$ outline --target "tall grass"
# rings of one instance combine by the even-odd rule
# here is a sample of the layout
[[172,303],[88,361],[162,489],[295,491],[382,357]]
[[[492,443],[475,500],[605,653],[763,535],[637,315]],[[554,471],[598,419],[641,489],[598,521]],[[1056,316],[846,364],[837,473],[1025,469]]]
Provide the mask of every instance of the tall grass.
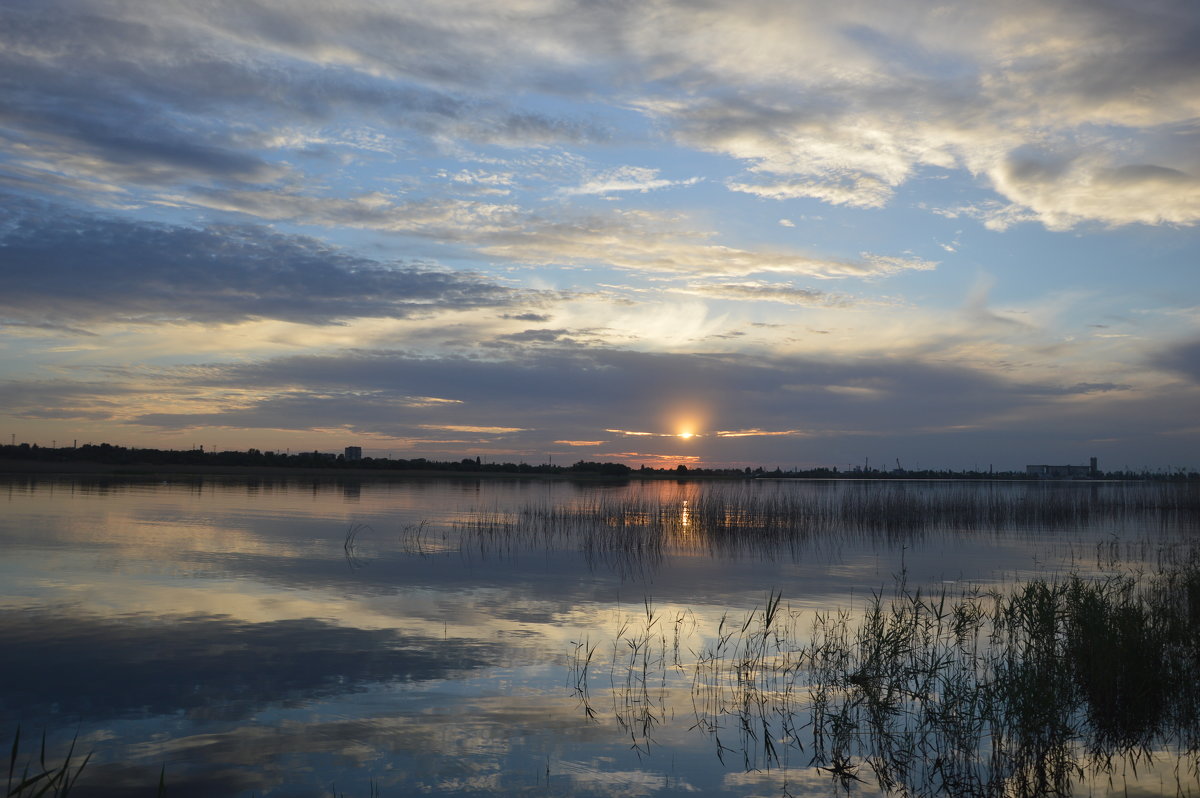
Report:
[[531,546],[579,550],[592,562],[624,574],[652,573],[672,552],[706,553],[727,558],[744,555],[775,556],[832,538],[872,538],[900,543],[936,531],[1066,530],[1108,524],[1115,530],[1135,526],[1200,529],[1200,485],[1161,483],[1087,483],[1064,485],[1029,483],[933,483],[871,482],[830,485],[823,489],[787,484],[772,492],[759,485],[704,485],[704,489],[642,496],[600,496],[579,502],[549,505],[532,503],[512,512],[488,511],[456,523],[460,549],[485,554],[510,554]]
[[90,752],[79,764],[74,762],[76,740],[73,740],[62,762],[56,765],[47,762],[46,739],[43,733],[37,758],[29,755],[22,764],[18,764],[21,758],[21,731],[19,725],[15,733],[10,755],[6,792],[7,798],[68,798],[91,757]]
[[352,523],[345,534],[343,549],[345,558],[347,563],[350,568],[355,569],[363,567],[365,563],[359,552],[358,546],[359,542],[359,537],[363,531],[372,529],[368,525],[361,523]]
[[[21,729],[18,724],[11,748],[6,791],[7,798],[67,798],[75,793],[76,784],[92,757],[90,752],[78,763],[75,754],[77,738],[73,738],[61,764],[47,763],[46,735],[43,731],[37,756],[21,754]],[[155,796],[161,798],[167,795],[165,762],[160,771]]]
[[[692,728],[711,736],[721,759],[740,752],[746,768],[816,767],[847,787],[856,782],[874,782],[883,792],[906,795],[1033,796],[1070,794],[1081,780],[1134,773],[1165,757],[1174,759],[1181,790],[1200,783],[1200,557],[1155,573],[1030,581],[1008,592],[925,593],[898,580],[892,595],[875,594],[861,613],[836,609],[811,616],[792,610],[773,592],[763,607],[736,620],[726,616],[693,659],[679,667],[691,675]],[[621,691],[649,684],[666,684],[666,672],[653,666],[668,661],[666,639],[649,626],[620,635],[642,641],[637,660],[614,660],[615,706],[631,700]],[[673,711],[663,699],[654,706],[659,718]]]

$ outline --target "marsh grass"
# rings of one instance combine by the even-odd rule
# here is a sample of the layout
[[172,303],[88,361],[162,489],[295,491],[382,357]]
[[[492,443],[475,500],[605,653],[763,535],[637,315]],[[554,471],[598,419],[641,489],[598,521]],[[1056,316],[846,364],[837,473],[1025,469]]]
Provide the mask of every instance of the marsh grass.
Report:
[[[65,798],[75,794],[76,784],[92,757],[91,752],[76,764],[75,754],[77,736],[73,738],[62,762],[56,765],[47,762],[46,736],[43,731],[37,756],[23,756],[21,750],[21,729],[18,724],[11,747],[6,792],[7,798]],[[167,795],[165,762],[160,771],[154,796],[162,798]]]
[[75,752],[76,740],[73,739],[63,761],[56,765],[47,762],[46,739],[43,732],[37,758],[30,756],[19,766],[21,758],[21,731],[19,725],[15,733],[10,755],[6,792],[8,798],[39,798],[46,796],[53,798],[65,798],[72,793],[76,783],[91,758],[90,752],[81,762],[75,763]]
[[[763,607],[736,619],[725,615],[692,658],[672,660],[660,618],[647,613],[645,625],[623,627],[614,642],[610,681],[620,727],[629,728],[628,708],[642,706],[639,751],[653,742],[653,726],[670,716],[668,669],[691,675],[692,729],[710,736],[723,762],[738,754],[745,769],[817,767],[844,787],[873,782],[886,793],[907,795],[1012,796],[1069,795],[1082,780],[1123,778],[1173,758],[1181,795],[1200,784],[1200,559],[1193,553],[1189,560],[1151,574],[1132,572],[1091,580],[1079,576],[1026,582],[1008,591],[922,592],[898,578],[891,595],[874,594],[863,611],[798,612],[772,591]],[[577,689],[587,694],[588,672],[578,672]]]
[[351,569],[357,569],[365,566],[366,562],[359,551],[359,539],[362,532],[372,530],[369,525],[361,523],[352,523],[345,534],[343,549],[346,562]]
[[513,555],[534,546],[549,550],[579,550],[592,566],[604,566],[626,577],[652,575],[669,555],[676,552],[701,553],[722,557],[795,555],[803,548],[839,540],[864,539],[902,544],[936,531],[966,534],[1022,529],[1042,531],[1087,528],[1195,528],[1200,526],[1200,485],[1163,483],[1090,483],[1049,485],[1038,483],[940,483],[866,482],[823,486],[785,485],[774,491],[758,485],[707,485],[703,491],[660,492],[643,496],[600,496],[578,502],[549,505],[532,503],[511,512],[482,511],[454,524],[460,551],[489,555]]
[[399,537],[403,553],[425,558],[444,547],[438,545],[431,535],[431,526],[429,520],[423,520],[418,523],[405,525]]

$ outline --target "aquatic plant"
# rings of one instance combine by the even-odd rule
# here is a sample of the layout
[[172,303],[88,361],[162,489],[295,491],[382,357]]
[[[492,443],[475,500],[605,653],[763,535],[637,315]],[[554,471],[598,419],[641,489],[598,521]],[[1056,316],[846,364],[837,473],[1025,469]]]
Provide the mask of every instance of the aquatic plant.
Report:
[[704,490],[661,491],[648,496],[596,496],[579,502],[551,505],[531,503],[513,512],[481,511],[453,524],[462,551],[503,557],[532,546],[580,551],[590,562],[629,577],[652,573],[673,553],[703,553],[722,557],[755,556],[772,557],[797,552],[804,546],[827,545],[832,536],[903,544],[935,532],[968,533],[1017,529],[1066,530],[1106,523],[1116,528],[1143,527],[1200,528],[1200,485],[1160,483],[1095,483],[1063,485],[1032,483],[945,483],[869,482],[826,484],[817,489],[789,482],[772,491],[758,484],[707,485]]
[[361,523],[352,523],[346,533],[343,546],[345,559],[349,567],[353,569],[361,568],[366,564],[360,555],[358,550],[359,536],[365,530],[370,530],[371,526]]
[[[18,775],[18,763],[21,758],[21,730],[18,724],[11,748],[6,791],[7,798],[66,798],[73,794],[77,783],[85,768],[91,760],[92,754],[88,753],[80,763],[74,764],[77,737],[73,738],[61,764],[55,765],[47,763],[46,736],[43,731],[36,761],[30,755],[21,766]],[[167,794],[165,762],[160,771],[155,796],[162,798]]]
[[[846,787],[870,779],[884,792],[908,795],[1030,796],[1070,794],[1080,779],[1137,770],[1165,757],[1174,758],[1180,784],[1200,782],[1200,559],[1193,553],[1189,560],[1158,572],[1032,580],[1007,591],[922,592],[898,578],[892,595],[875,594],[861,613],[840,609],[812,614],[793,610],[773,591],[763,607],[735,620],[726,614],[690,661],[671,666],[690,676],[693,729],[711,736],[721,760],[739,752],[746,769],[816,767]],[[649,615],[644,628],[622,628],[615,642],[624,639],[634,656],[613,657],[610,684],[618,725],[628,728],[625,706],[651,707],[651,719],[668,716],[669,676],[666,637],[653,631],[660,620]],[[587,693],[587,671],[581,673],[576,688]]]
[[66,798],[71,792],[91,757],[90,753],[77,765],[73,763],[77,739],[73,739],[61,764],[55,765],[47,763],[46,738],[43,732],[36,762],[32,757],[28,758],[18,772],[18,762],[21,757],[21,730],[19,725],[15,733],[10,755],[6,792],[7,798],[39,798],[44,795],[53,798]]

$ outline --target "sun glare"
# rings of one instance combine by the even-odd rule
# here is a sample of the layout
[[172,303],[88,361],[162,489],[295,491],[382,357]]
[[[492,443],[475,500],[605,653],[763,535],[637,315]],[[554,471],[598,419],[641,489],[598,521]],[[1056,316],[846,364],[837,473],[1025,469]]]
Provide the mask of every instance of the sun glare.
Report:
[[662,433],[681,440],[702,439],[711,422],[712,411],[692,398],[670,402],[664,405],[664,411],[660,421]]

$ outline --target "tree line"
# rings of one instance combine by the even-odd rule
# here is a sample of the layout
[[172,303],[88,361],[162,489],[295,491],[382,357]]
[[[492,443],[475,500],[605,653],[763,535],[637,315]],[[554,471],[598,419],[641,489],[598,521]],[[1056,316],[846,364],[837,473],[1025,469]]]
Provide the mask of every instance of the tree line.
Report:
[[[827,467],[784,470],[780,467],[706,468],[682,464],[660,468],[645,466],[636,469],[624,463],[580,460],[570,465],[488,462],[477,456],[453,460],[433,460],[425,458],[373,458],[347,459],[345,455],[318,451],[291,453],[257,449],[214,451],[201,448],[181,450],[127,447],[105,443],[66,447],[40,447],[35,443],[0,445],[0,459],[66,463],[74,462],[129,467],[180,466],[257,467],[309,469],[315,468],[366,471],[429,471],[463,473],[629,476],[723,477],[794,479],[1028,479],[1026,471],[924,469],[918,470],[886,470],[856,467],[849,470]],[[1096,478],[1113,479],[1154,479],[1178,481],[1200,480],[1200,473],[1186,467],[1153,471],[1120,470],[1097,473]]]

